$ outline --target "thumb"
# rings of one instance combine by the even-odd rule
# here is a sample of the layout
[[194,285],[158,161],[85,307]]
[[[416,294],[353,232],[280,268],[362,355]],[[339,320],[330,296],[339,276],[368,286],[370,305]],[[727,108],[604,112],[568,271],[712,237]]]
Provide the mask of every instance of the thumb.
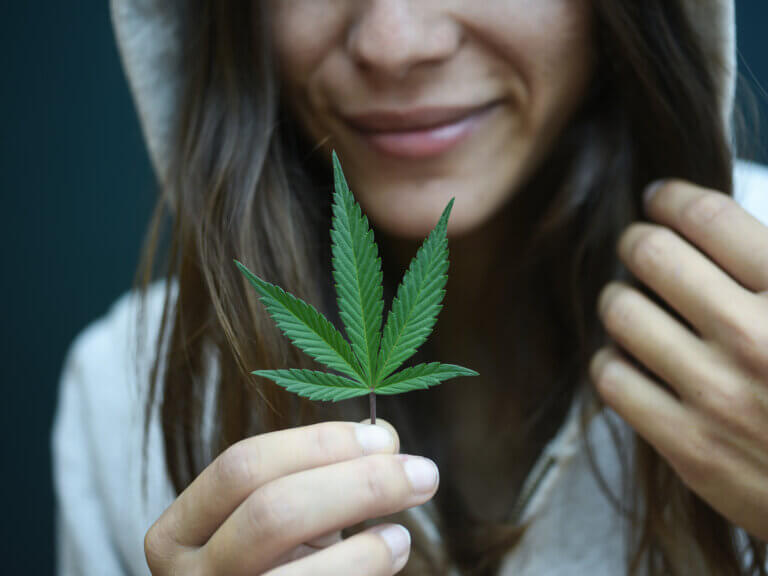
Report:
[[[380,426],[388,430],[392,435],[394,439],[395,449],[395,453],[399,453],[400,449],[400,442],[398,433],[392,425],[384,419],[377,417],[375,426]],[[365,424],[370,424],[370,418],[367,418],[359,422]]]

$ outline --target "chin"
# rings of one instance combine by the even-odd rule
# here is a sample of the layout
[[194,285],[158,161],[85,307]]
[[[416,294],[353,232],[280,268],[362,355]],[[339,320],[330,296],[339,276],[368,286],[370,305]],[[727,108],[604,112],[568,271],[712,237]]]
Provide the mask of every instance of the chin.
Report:
[[445,157],[435,161],[407,162],[378,155],[368,155],[365,149],[355,149],[342,140],[336,147],[353,193],[372,225],[386,235],[404,239],[424,239],[435,226],[451,198],[456,198],[448,222],[448,238],[458,238],[476,232],[498,215],[519,187],[531,165],[531,147],[528,139],[502,133],[449,158]]
[[504,201],[504,195],[482,194],[477,191],[489,189],[480,186],[471,190],[463,181],[460,185],[450,186],[443,182],[433,186],[416,187],[390,186],[382,186],[366,187],[366,194],[356,196],[369,220],[376,229],[390,236],[406,239],[424,239],[432,231],[451,198],[456,197],[448,222],[448,238],[458,238],[479,229],[492,218]]

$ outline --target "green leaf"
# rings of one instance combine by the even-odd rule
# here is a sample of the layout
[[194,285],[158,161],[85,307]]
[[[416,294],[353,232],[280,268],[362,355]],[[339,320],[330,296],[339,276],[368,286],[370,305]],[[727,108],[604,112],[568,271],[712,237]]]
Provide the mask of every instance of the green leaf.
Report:
[[417,348],[427,339],[435,324],[445,292],[444,287],[447,280],[448,261],[447,232],[447,222],[455,199],[451,198],[435,227],[419,249],[406,272],[394,298],[385,324],[382,344],[377,362],[378,372],[375,381],[377,382],[385,378],[416,352]]
[[335,187],[331,236],[332,241],[333,271],[340,315],[355,354],[358,359],[367,383],[373,387],[376,371],[376,363],[381,337],[381,327],[384,308],[381,263],[372,231],[369,227],[367,218],[362,212],[350,191],[335,151],[332,152]]
[[447,222],[454,202],[452,197],[436,225],[413,258],[396,293],[383,330],[383,277],[377,245],[367,219],[348,187],[337,155],[333,150],[334,189],[331,230],[333,275],[341,319],[350,342],[314,307],[255,275],[236,259],[235,262],[257,291],[267,310],[283,332],[297,347],[340,374],[300,369],[255,370],[252,374],[270,379],[287,390],[313,400],[340,400],[371,394],[374,402],[376,394],[395,394],[430,387],[457,376],[477,376],[477,372],[461,366],[436,362],[420,364],[395,372],[429,336],[435,324],[445,292],[448,266]]
[[252,374],[271,379],[277,384],[289,391],[312,400],[329,400],[336,401],[369,394],[370,390],[364,385],[341,376],[325,372],[302,369],[278,369],[276,370],[255,370]]
[[239,261],[235,260],[236,264],[257,291],[263,304],[280,329],[296,346],[328,367],[341,372],[365,385],[366,378],[355,357],[349,344],[335,327],[311,305],[285,291],[281,288],[258,277]]
[[473,370],[452,364],[442,364],[437,362],[419,364],[404,369],[390,376],[378,385],[375,389],[375,394],[396,394],[417,389],[424,389],[436,385],[445,380],[460,376],[475,376],[479,374]]

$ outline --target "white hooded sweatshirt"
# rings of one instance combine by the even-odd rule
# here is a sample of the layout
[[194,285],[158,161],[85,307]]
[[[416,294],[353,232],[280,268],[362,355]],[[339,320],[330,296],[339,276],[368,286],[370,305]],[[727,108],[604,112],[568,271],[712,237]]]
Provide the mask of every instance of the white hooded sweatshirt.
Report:
[[[141,487],[141,444],[144,394],[162,309],[164,285],[155,282],[147,294],[147,347],[135,349],[137,294],[125,293],[102,318],[87,326],[72,343],[63,368],[52,439],[56,503],[57,561],[59,575],[148,575],[142,542],[147,529],[176,497],[166,471],[158,409],[151,418],[148,455],[148,502],[143,506]],[[615,418],[629,439],[629,428],[610,412],[593,417],[585,438],[579,428],[578,397],[565,421],[540,456],[523,489],[522,519],[531,522],[521,542],[506,556],[499,574],[521,576],[585,575],[614,576],[624,573],[627,528],[592,475],[585,450],[585,440],[594,448],[599,466],[613,494],[621,494],[619,458],[606,426],[606,418]],[[173,75],[179,55],[177,25],[171,3],[158,0],[112,0],[112,16],[122,60],[130,83],[153,164],[161,181],[166,169],[179,80]],[[724,123],[730,126],[735,80],[734,6],[732,0],[685,0],[690,19],[712,48],[712,57],[723,63],[719,89]],[[739,161],[735,162],[735,199],[768,226],[768,168]],[[440,538],[424,506],[410,509],[421,528],[420,538]]]

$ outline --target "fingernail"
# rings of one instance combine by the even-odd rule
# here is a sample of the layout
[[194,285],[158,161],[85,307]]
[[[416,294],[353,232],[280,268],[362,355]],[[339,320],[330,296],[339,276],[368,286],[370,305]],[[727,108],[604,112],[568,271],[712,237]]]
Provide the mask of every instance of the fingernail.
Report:
[[614,282],[610,282],[603,287],[598,295],[597,309],[600,316],[604,316],[606,308],[618,292],[618,286]]
[[646,204],[650,202],[650,201],[661,186],[665,183],[665,179],[660,179],[654,181],[647,185],[644,191],[643,196],[643,202]]
[[372,531],[377,532],[385,542],[391,552],[393,561],[393,568],[396,572],[401,569],[407,560],[411,542],[411,537],[409,532],[404,526],[397,524],[391,524],[381,527],[375,527]]
[[393,448],[394,446],[394,439],[390,431],[383,427],[377,425],[363,424],[357,423],[355,430],[356,436],[359,443],[362,447],[365,454],[377,452]]
[[397,455],[402,460],[406,475],[413,489],[417,493],[428,493],[432,491],[438,482],[439,476],[438,468],[434,462],[427,458],[417,456],[403,455]]
[[612,354],[609,348],[603,347],[594,355],[590,363],[590,371],[593,382],[597,382],[602,380],[602,374],[605,368],[612,357]]

